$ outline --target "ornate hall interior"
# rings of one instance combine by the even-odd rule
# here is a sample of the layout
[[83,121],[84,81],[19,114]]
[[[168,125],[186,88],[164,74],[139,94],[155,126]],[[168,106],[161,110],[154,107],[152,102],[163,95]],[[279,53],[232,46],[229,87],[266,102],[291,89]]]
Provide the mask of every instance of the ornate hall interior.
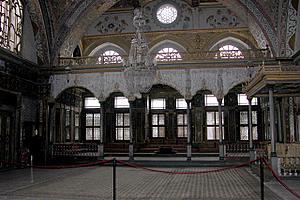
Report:
[[244,154],[252,160],[261,155],[265,156],[275,168],[281,171],[292,169],[300,172],[300,0],[91,0],[0,0],[0,168],[7,168],[14,163],[24,162],[32,154],[34,163],[45,164],[66,159],[101,159],[113,156],[125,156],[134,161],[136,156],[151,157],[167,156],[182,157],[187,162],[202,156],[214,156],[223,161],[231,155]]

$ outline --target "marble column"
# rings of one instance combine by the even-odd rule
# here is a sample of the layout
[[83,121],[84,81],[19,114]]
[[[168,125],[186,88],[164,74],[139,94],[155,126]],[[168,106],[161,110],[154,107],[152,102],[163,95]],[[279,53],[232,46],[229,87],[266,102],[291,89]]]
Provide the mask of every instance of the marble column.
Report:
[[289,121],[290,137],[290,142],[295,142],[295,125],[294,110],[294,99],[293,97],[289,97]]
[[225,148],[223,138],[222,120],[222,99],[218,99],[218,107],[219,123],[219,160],[224,160],[225,156]]
[[98,146],[98,154],[100,159],[104,159],[104,108],[105,104],[104,106],[104,101],[99,101],[100,105],[100,142]]
[[145,125],[144,123],[145,129],[145,141],[146,143],[149,139],[149,94],[146,94],[146,98],[145,96],[146,100],[145,113]]
[[270,122],[271,140],[271,162],[273,169],[275,169],[277,173],[278,167],[278,161],[276,153],[276,143],[275,126],[275,117],[274,106],[273,93],[273,89],[271,88],[269,88],[269,98],[270,118]]
[[256,158],[256,154],[253,144],[253,132],[252,115],[252,98],[250,97],[248,97],[248,132],[249,138],[248,136],[249,140],[249,150],[250,160],[255,160]]
[[129,151],[129,160],[134,160],[134,153],[133,138],[133,112],[132,114],[133,106],[133,100],[129,100],[129,106],[130,104],[129,111],[129,123],[130,127],[129,128],[130,136]]
[[191,117],[191,100],[186,100],[187,106],[187,161],[191,161],[192,153],[192,149],[191,145],[192,137],[191,139],[192,133],[191,135],[192,129],[191,122],[192,124]]

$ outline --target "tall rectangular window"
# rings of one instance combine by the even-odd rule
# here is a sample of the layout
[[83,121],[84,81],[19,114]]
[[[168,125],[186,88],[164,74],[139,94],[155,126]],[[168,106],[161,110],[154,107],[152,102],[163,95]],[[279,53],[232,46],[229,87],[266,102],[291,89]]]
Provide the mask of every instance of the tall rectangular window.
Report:
[[[241,111],[240,114],[240,140],[249,140],[248,128],[249,124],[248,115],[248,111]],[[257,111],[252,111],[252,124],[253,140],[257,140],[258,139],[257,122]]]
[[129,113],[116,113],[116,140],[130,140],[130,122]]
[[75,140],[79,140],[79,136],[80,132],[79,134],[80,128],[80,114],[79,113],[75,113],[75,120],[74,118],[75,122],[74,125],[75,123],[75,130],[74,128],[75,134]]
[[100,138],[100,113],[86,113],[86,125],[85,123],[86,131],[86,140],[99,140]]
[[[220,136],[219,123],[219,113],[215,111],[211,111],[213,112],[206,112],[206,126],[207,140],[219,140]],[[223,140],[224,138],[224,116],[222,111],[222,124]]]
[[71,131],[70,128],[71,130],[70,121],[71,115],[70,117],[71,113],[70,110],[66,110],[65,113],[65,128],[66,136],[66,140],[70,140],[71,138]]
[[165,137],[165,115],[163,114],[152,114],[152,137],[154,138]]
[[187,114],[177,114],[177,137],[187,137]]

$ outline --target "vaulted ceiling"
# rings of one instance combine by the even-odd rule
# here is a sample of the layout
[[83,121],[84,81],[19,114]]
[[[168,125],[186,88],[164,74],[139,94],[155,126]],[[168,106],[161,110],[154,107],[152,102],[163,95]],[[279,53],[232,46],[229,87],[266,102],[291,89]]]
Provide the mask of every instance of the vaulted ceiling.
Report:
[[[44,43],[43,48],[44,53],[51,62],[55,62],[59,54],[67,56],[71,54],[80,40],[87,28],[102,14],[111,9],[132,9],[133,7],[142,6],[154,0],[132,0],[128,1],[122,0],[27,0],[26,4],[30,12],[32,22],[38,26],[39,38],[40,42]],[[256,36],[253,37],[264,37],[275,55],[279,53],[276,50],[280,48],[281,35],[284,31],[283,21],[288,17],[277,12],[281,9],[281,13],[287,10],[287,0],[282,1],[278,0],[254,0],[250,1],[246,0],[184,0],[190,5],[194,7],[221,4],[229,8],[238,16],[249,24],[249,30],[254,34],[258,31],[264,35]],[[278,31],[280,26],[280,33]]]

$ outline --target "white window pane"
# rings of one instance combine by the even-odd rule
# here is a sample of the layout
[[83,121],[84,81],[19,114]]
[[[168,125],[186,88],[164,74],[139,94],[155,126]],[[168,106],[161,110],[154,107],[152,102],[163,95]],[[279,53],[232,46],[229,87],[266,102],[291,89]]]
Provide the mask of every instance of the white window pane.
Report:
[[249,105],[248,98],[247,100],[247,95],[245,94],[238,94],[238,105]]
[[215,125],[215,112],[207,112],[206,115],[207,125]]
[[151,99],[151,109],[165,109],[165,99],[161,98],[162,99]]
[[116,140],[123,140],[123,128],[116,128]]
[[79,126],[80,118],[79,114],[77,112],[75,115],[75,126]]
[[93,140],[93,128],[86,128],[86,140]]
[[75,128],[75,140],[79,140],[79,128],[77,128],[79,127]]
[[94,116],[94,126],[100,126],[100,113],[95,113]]
[[100,108],[100,104],[98,99],[94,97],[86,97],[85,100],[85,108]]
[[215,140],[215,128],[213,127],[207,127],[207,140]]
[[114,100],[115,106],[114,104],[115,108],[129,108],[130,104],[129,106],[129,102],[127,98],[125,97],[115,97],[115,102]]
[[177,124],[180,125],[184,125],[184,115],[182,114],[178,114],[177,117]]
[[240,140],[248,140],[248,127],[240,127]]
[[100,128],[94,128],[94,140],[100,140]]
[[86,114],[86,126],[93,126],[93,114]]
[[[205,95],[205,106],[218,106],[218,102],[217,98],[213,95]],[[224,98],[222,100],[222,104],[220,105],[224,106]]]
[[124,140],[130,140],[130,129],[128,128],[124,128]]
[[252,111],[252,124],[257,124],[257,111]]
[[153,114],[152,117],[152,125],[158,125],[158,115],[157,114]]
[[152,137],[158,137],[158,127],[152,127]]
[[165,137],[165,127],[159,127],[159,137]]
[[187,109],[187,103],[186,103],[185,99],[176,99],[176,109]]
[[123,117],[124,119],[124,126],[129,126],[130,124],[130,122],[129,113],[125,113]]
[[248,125],[248,112],[247,111],[244,111],[240,112],[240,124],[246,125],[247,123]]
[[164,115],[162,114],[160,114],[159,117],[159,125],[164,125],[165,123]]
[[66,126],[69,126],[70,124],[70,110],[66,110],[65,123]]
[[252,97],[252,101],[251,104],[254,105],[258,105],[258,100],[255,96],[253,99]]
[[187,137],[187,127],[178,127],[177,129],[177,133],[178,137]]
[[257,128],[255,125],[253,128],[252,126],[253,136],[253,140],[258,140],[258,133]]

